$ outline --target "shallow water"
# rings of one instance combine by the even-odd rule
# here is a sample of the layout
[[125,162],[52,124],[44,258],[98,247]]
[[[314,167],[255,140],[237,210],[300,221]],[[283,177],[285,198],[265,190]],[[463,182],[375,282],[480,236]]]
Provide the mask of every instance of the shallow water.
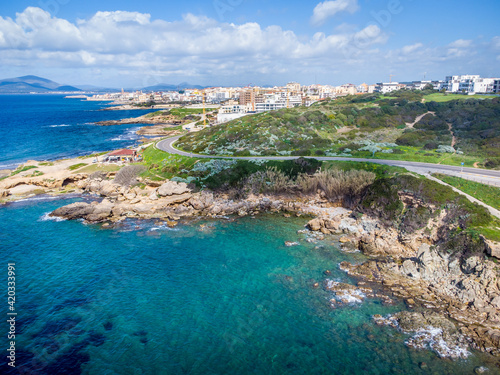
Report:
[[[46,213],[77,198],[62,201],[52,199],[12,203],[0,208],[0,252],[5,262],[15,262],[17,271],[17,331],[18,368],[41,374],[362,374],[471,374],[476,366],[484,364],[485,357],[473,352],[467,360],[442,360],[430,351],[416,351],[405,347],[404,342],[408,337],[389,327],[378,327],[371,320],[373,314],[385,315],[404,309],[404,305],[384,306],[378,299],[370,299],[341,308],[331,309],[329,301],[333,294],[322,288],[312,288],[314,282],[324,283],[326,279],[353,283],[337,266],[341,261],[362,262],[364,255],[342,253],[333,242],[324,241],[319,248],[304,241],[304,235],[296,234],[308,219],[273,216],[187,223],[172,229],[153,221],[127,221],[113,228],[103,228],[98,225],[85,225],[80,222],[47,220]],[[283,241],[298,241],[300,246],[286,247]],[[496,371],[494,366],[487,364],[492,375]],[[324,270],[331,270],[331,275],[324,276]]]

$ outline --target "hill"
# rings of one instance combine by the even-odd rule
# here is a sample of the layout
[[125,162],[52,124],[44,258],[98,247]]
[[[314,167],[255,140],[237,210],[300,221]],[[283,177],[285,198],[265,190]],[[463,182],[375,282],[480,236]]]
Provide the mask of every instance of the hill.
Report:
[[[445,160],[447,164],[459,165],[463,162],[470,167],[477,162],[482,166],[493,168],[500,167],[500,98],[482,99],[464,97],[459,99],[431,91],[404,91],[394,92],[388,97],[377,94],[368,94],[318,102],[310,107],[299,107],[251,115],[184,136],[177,143],[178,147],[190,152],[213,155],[258,156],[282,155],[305,156],[339,156],[410,160],[437,163]],[[426,100],[439,97],[440,102]]]
[[78,88],[67,85],[62,85],[53,81],[43,78],[31,75],[0,80],[0,93],[27,93],[34,92],[38,93],[62,91],[66,92],[71,91],[82,91]]

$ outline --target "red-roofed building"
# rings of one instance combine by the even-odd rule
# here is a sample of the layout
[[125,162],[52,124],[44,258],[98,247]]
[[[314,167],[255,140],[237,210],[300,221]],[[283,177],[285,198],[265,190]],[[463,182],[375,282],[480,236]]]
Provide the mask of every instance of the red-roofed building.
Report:
[[127,149],[120,149],[122,150],[117,150],[112,152],[107,155],[111,159],[115,159],[121,161],[132,161],[135,159],[136,155],[137,154],[135,150]]

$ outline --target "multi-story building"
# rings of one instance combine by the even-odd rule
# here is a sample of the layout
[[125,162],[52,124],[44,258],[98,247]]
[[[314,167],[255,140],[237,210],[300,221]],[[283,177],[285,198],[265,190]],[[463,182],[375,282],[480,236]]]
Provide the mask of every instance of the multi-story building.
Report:
[[358,93],[363,94],[368,93],[368,90],[369,86],[365,83],[362,84],[357,87],[357,89]]
[[287,91],[291,93],[297,94],[301,92],[301,87],[300,83],[295,82],[291,82],[286,85],[286,87]]
[[383,94],[389,93],[393,91],[395,91],[406,88],[406,84],[401,84],[397,82],[393,82],[389,83],[377,83],[374,92],[379,92]]
[[498,93],[498,84],[499,78],[482,78],[478,75],[463,75],[459,76],[448,76],[445,81],[444,88],[449,92],[473,94],[476,93]]
[[500,93],[500,79],[495,79],[493,85],[493,93]]
[[255,91],[252,89],[248,90],[244,90],[240,91],[239,96],[239,104],[241,105],[254,104],[255,102]]
[[253,106],[251,104],[245,105],[234,104],[232,105],[227,105],[220,107],[217,116],[217,123],[222,123],[230,121],[247,115],[252,113]]
[[335,93],[340,96],[352,95],[356,95],[357,93],[357,89],[355,85],[351,84],[345,84],[335,88]]

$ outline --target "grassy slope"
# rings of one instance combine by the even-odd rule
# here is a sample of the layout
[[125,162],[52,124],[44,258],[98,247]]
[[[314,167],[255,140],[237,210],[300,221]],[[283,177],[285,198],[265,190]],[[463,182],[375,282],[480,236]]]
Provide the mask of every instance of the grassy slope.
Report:
[[483,184],[477,182],[471,181],[457,177],[440,174],[433,175],[448,184],[455,187],[460,190],[470,195],[486,204],[499,210],[500,210],[500,188]]
[[[364,158],[373,156],[372,152],[355,150],[364,147],[357,142],[364,141],[398,143],[399,147],[380,147],[386,150],[393,149],[393,153],[376,152],[375,158],[415,161],[459,165],[463,162],[470,167],[476,162],[484,163],[489,157],[500,157],[494,150],[495,141],[483,145],[484,134],[481,129],[467,129],[475,107],[463,109],[469,117],[462,123],[452,116],[459,103],[474,103],[469,96],[434,93],[426,95],[409,92],[390,97],[380,96],[359,96],[318,103],[308,108],[301,107],[252,115],[193,134],[188,134],[177,143],[180,148],[197,153],[216,155],[248,156],[253,155],[289,155],[316,156],[329,155],[334,156],[342,154],[346,147],[351,150],[347,155]],[[464,147],[465,155],[455,155],[434,152],[438,145],[451,145],[451,134],[448,128],[446,115],[450,121],[455,121],[458,128],[453,130],[458,142],[458,148]],[[413,129],[408,129],[406,123],[413,122],[417,116],[431,110],[440,112],[437,117],[427,116]],[[489,113],[486,120],[490,121],[496,117]],[[486,122],[484,126],[491,128],[490,123]],[[450,110],[446,105],[447,101],[451,104]],[[472,133],[476,139],[469,139]],[[480,108],[476,111],[488,112]],[[489,98],[485,96],[478,96],[482,99]],[[437,110],[431,102],[435,103]]]

